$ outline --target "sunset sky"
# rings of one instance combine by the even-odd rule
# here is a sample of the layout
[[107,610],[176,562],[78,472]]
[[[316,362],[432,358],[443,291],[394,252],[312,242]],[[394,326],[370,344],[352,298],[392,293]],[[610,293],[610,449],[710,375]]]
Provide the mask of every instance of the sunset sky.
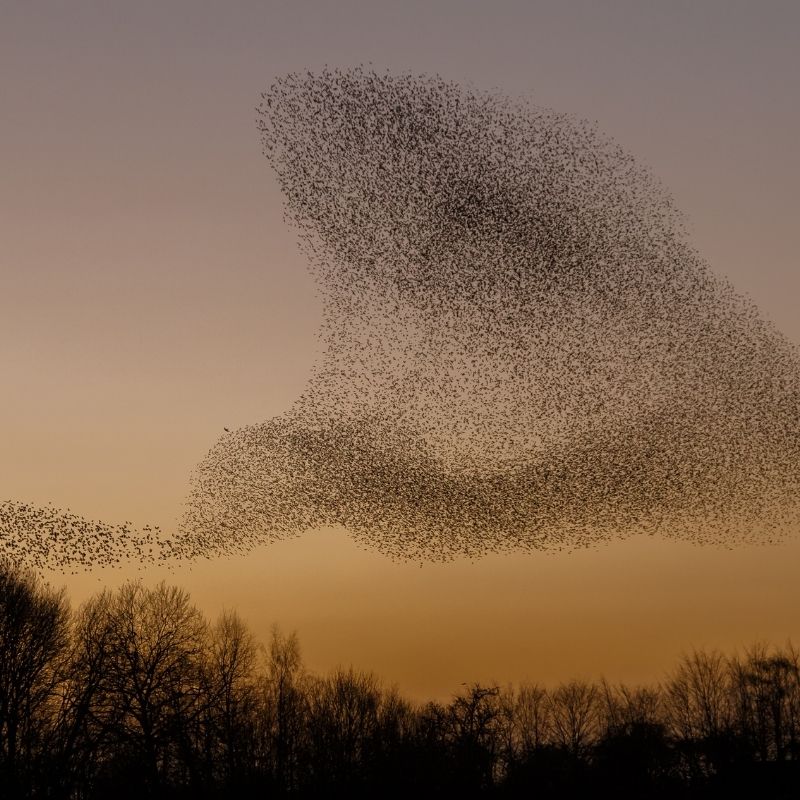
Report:
[[[374,69],[430,73],[485,89],[495,88],[592,121],[655,172],[688,218],[692,242],[715,271],[728,277],[789,339],[800,344],[797,255],[800,116],[798,101],[800,5],[793,2],[313,2],[4,2],[0,8],[0,355],[0,499],[53,503],[89,518],[175,528],[192,469],[224,431],[281,414],[303,390],[319,351],[320,301],[282,210],[282,199],[262,153],[254,113],[262,91],[283,73],[371,63]],[[82,601],[91,591],[134,577],[180,583],[208,615],[236,607],[263,640],[273,623],[298,632],[307,665],[316,671],[348,663],[373,671],[415,697],[446,697],[467,680],[556,682],[573,676],[632,681],[658,680],[679,655],[693,646],[732,648],[759,640],[800,642],[800,536],[776,546],[726,549],[640,538],[571,554],[496,556],[439,565],[400,564],[356,547],[345,532],[325,530],[256,550],[246,556],[177,566],[170,572],[149,567],[47,576]]]

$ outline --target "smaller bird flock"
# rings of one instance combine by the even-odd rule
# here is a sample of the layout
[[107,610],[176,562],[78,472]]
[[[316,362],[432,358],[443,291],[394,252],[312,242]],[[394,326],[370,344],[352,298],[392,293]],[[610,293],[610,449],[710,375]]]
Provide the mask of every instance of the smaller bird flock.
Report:
[[492,92],[481,92],[430,76],[380,74],[360,68],[284,76],[265,93],[257,115],[265,153],[285,198],[286,221],[295,228],[324,303],[323,355],[304,393],[284,415],[223,434],[193,473],[184,517],[175,535],[91,522],[66,513],[14,503],[0,505],[0,548],[38,563],[68,567],[135,559],[192,558],[235,552],[320,527],[343,526],[361,543],[398,559],[440,560],[495,552],[572,550],[640,532],[729,545],[776,540],[800,524],[800,359],[796,348],[706,264],[687,242],[680,215],[656,178],[592,124]]
[[9,562],[26,565],[40,571],[55,570],[73,573],[99,566],[117,566],[126,563],[147,563],[171,561],[180,556],[171,537],[166,536],[156,525],[137,528],[129,521],[119,524],[110,524],[85,518],[72,512],[49,505],[44,506],[12,501],[0,502],[0,563]]

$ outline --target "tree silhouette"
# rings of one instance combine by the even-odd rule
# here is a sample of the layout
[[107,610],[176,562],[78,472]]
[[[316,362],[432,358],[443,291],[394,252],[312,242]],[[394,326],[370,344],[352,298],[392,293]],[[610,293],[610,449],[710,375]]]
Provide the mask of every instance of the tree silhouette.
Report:
[[64,666],[63,656],[68,642],[69,608],[64,592],[54,590],[45,585],[30,571],[15,567],[6,562],[0,562],[0,788],[5,796],[26,795],[31,791],[36,773],[43,768],[41,757],[48,743],[48,735],[57,689]]
[[191,798],[479,796],[557,798],[612,796],[619,798],[788,798],[800,794],[800,653],[790,644],[780,649],[757,645],[733,657],[696,650],[683,658],[660,686],[638,687],[572,680],[549,689],[534,683],[505,688],[477,683],[466,684],[447,702],[410,703],[371,673],[344,667],[316,676],[304,668],[297,636],[274,629],[267,647],[260,647],[242,620],[229,610],[210,625],[182,590],[161,584],[150,589],[135,581],[95,596],[73,613],[65,596],[18,567],[0,563],[0,798]]
[[100,633],[98,643],[103,649],[103,665],[100,684],[92,699],[90,711],[92,721],[112,745],[120,766],[129,770],[129,786],[147,794],[159,794],[164,786],[199,778],[192,770],[195,761],[190,732],[202,714],[208,698],[204,691],[204,671],[208,632],[205,621],[182,590],[161,584],[153,589],[147,589],[140,583],[128,583],[113,594],[103,593],[96,600],[96,607],[89,605],[89,613],[99,615]]

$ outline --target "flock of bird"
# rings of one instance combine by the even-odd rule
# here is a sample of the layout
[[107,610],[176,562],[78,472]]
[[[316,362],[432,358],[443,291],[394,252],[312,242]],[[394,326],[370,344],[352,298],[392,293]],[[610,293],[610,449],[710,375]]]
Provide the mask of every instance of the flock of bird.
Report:
[[[360,68],[287,75],[265,92],[257,116],[265,153],[285,197],[286,220],[295,228],[324,301],[323,354],[302,397],[281,417],[225,433],[193,473],[185,516],[163,552],[179,558],[248,550],[257,544],[326,526],[344,526],[363,544],[400,559],[443,559],[512,550],[568,550],[643,531],[726,545],[774,540],[800,521],[800,358],[796,348],[691,249],[671,199],[648,170],[587,122],[490,92],[479,92],[436,77],[383,74]],[[32,553],[48,550],[35,534],[53,524],[60,554],[83,523],[58,524],[9,504],[0,508],[0,535],[22,529]],[[114,529],[102,526],[91,541],[78,537],[88,560],[110,557]],[[140,553],[142,539],[118,532]]]
[[325,303],[324,354],[307,389],[286,415],[224,435],[196,471],[184,528],[201,551],[240,549],[321,526],[344,525],[362,542],[398,558],[443,559],[503,550],[570,549],[641,531],[728,544],[777,538],[797,522],[800,475],[800,361],[796,349],[706,265],[687,243],[679,214],[656,179],[591,124],[494,93],[476,92],[435,77],[381,74],[355,69],[286,76],[265,93],[257,114],[265,151],[285,197],[287,219],[296,229]]
[[141,563],[169,561],[180,555],[171,539],[155,526],[136,527],[129,521],[119,524],[110,524],[85,518],[72,512],[49,505],[42,506],[14,501],[0,502],[0,563],[10,562],[31,567],[39,571],[54,570],[73,573],[99,566],[116,566],[123,563]]

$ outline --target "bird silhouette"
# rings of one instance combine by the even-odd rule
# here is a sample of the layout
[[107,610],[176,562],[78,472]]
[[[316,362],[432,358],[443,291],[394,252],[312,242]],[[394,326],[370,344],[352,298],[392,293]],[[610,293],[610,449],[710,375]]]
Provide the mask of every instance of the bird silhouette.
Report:
[[592,123],[495,92],[481,92],[435,76],[384,73],[357,68],[286,75],[264,92],[257,119],[264,149],[323,302],[322,353],[306,389],[285,414],[224,433],[192,473],[185,516],[171,536],[154,529],[89,521],[69,511],[9,501],[0,505],[0,554],[37,565],[72,569],[131,560],[167,562],[241,551],[319,527],[342,526],[362,545],[395,559],[444,560],[515,551],[573,552],[637,533],[675,536],[706,545],[778,541],[800,523],[800,362],[796,347],[704,262],[687,240],[682,217],[657,178]]
[[217,443],[196,471],[182,532],[204,549],[237,550],[320,526],[342,525],[362,542],[397,558],[444,559],[523,549],[571,551],[635,533],[662,533],[704,542],[763,541],[798,521],[797,487],[800,482],[800,368],[796,348],[700,259],[686,240],[681,216],[658,181],[593,124],[493,92],[479,92],[433,76],[394,75],[359,68],[287,75],[265,92],[258,116],[262,141],[324,302],[323,355],[307,388],[287,414],[244,428]]

